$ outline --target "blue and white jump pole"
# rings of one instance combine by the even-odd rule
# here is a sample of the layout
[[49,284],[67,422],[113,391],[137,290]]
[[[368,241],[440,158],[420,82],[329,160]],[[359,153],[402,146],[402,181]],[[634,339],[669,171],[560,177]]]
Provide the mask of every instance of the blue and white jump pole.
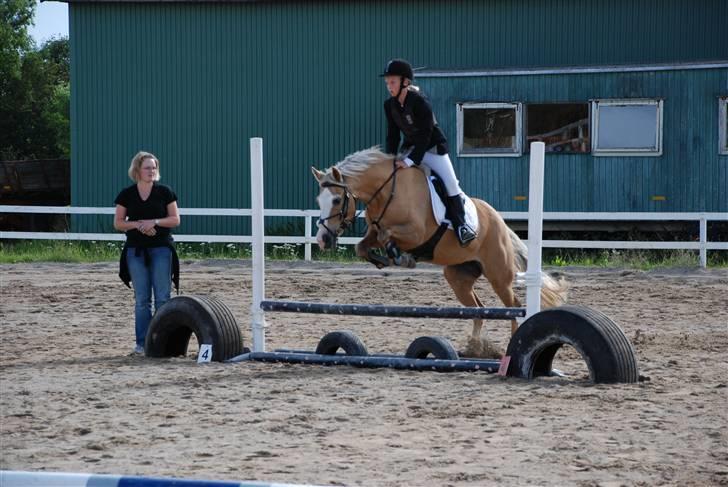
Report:
[[249,481],[226,481],[204,480],[158,477],[128,476],[117,475],[51,472],[11,471],[0,470],[0,487],[317,487],[309,484],[290,484]]
[[526,298],[527,304],[526,309],[520,308],[469,308],[409,307],[405,308],[396,306],[343,305],[320,303],[300,303],[284,301],[269,301],[265,299],[264,214],[263,138],[251,138],[250,143],[251,176],[252,240],[253,296],[251,311],[251,322],[253,342],[251,352],[265,352],[265,330],[266,326],[264,310],[305,313],[361,315],[370,316],[388,316],[498,319],[510,319],[521,316],[527,318],[540,311],[540,293],[542,281],[541,266],[544,170],[545,143],[541,142],[531,143],[530,162],[528,244],[528,261],[527,272],[518,276],[525,278],[527,290]]

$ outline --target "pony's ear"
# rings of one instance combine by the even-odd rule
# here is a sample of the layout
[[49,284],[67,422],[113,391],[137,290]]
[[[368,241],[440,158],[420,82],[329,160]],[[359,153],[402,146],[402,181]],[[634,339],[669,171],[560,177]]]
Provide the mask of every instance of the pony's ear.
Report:
[[324,172],[320,171],[313,166],[311,167],[311,171],[316,180],[320,182],[323,178],[324,178],[325,174]]
[[332,174],[334,178],[337,182],[343,182],[343,178],[340,172],[336,166],[334,166],[330,169],[332,169]]

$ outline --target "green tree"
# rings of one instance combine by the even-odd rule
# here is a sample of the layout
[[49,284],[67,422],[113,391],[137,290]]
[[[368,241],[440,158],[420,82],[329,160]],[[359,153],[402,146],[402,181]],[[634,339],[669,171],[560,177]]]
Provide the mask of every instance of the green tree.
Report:
[[21,78],[21,69],[23,56],[31,49],[33,44],[28,32],[28,28],[32,23],[36,3],[32,0],[0,0],[0,151],[12,151],[13,145],[15,117],[14,113],[17,103],[16,97]]
[[26,53],[22,61],[21,70],[21,78],[18,88],[16,102],[16,131],[15,146],[22,157],[42,159],[46,158],[69,157],[69,133],[68,128],[69,110],[68,95],[69,91],[68,42],[66,38],[48,40],[41,48]]
[[53,141],[49,143],[49,152],[60,158],[70,158],[70,46],[68,37],[62,37],[57,39],[52,39],[46,42],[39,51],[44,67],[44,72],[48,78],[48,82],[52,84],[52,89],[42,112],[42,117],[44,128],[51,136]]
[[0,0],[0,96],[5,97],[7,92],[3,90],[8,80],[19,77],[22,55],[32,47],[32,41],[28,33],[28,28],[32,23],[35,10],[35,0]]
[[52,134],[55,152],[59,158],[63,158],[70,159],[71,152],[70,143],[70,84],[66,82],[55,86],[48,108],[44,115],[49,132]]
[[26,31],[32,22],[35,5],[34,0],[0,0],[0,15],[3,21],[0,25],[0,114],[0,158],[10,159],[70,157],[70,114],[69,43],[67,38],[50,39],[38,49]]

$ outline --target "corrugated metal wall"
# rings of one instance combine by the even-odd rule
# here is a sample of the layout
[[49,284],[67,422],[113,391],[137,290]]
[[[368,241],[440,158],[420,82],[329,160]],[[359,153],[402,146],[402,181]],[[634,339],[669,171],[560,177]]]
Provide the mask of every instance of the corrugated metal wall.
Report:
[[[420,84],[431,99],[439,122],[452,144],[451,152],[455,152],[456,130],[456,104],[463,102],[519,102],[524,103],[581,102],[602,98],[663,98],[663,153],[656,157],[610,157],[587,154],[547,154],[545,176],[545,207],[547,211],[697,211],[728,212],[728,157],[718,155],[718,96],[728,91],[728,68],[715,69],[648,72],[435,78],[422,78]],[[497,208],[506,211],[527,211],[527,202],[513,197],[528,195],[528,156],[519,157],[455,158],[456,170],[466,192],[481,196]],[[653,196],[662,196],[665,200],[653,200]]]
[[[247,139],[253,135],[266,138],[266,207],[313,208],[315,186],[307,168],[312,164],[328,166],[354,150],[384,142],[382,103],[387,94],[376,75],[390,57],[403,56],[430,68],[616,64],[728,58],[728,45],[721,20],[728,17],[728,2],[717,0],[687,2],[680,0],[606,0],[602,1],[554,0],[413,1],[380,2],[144,3],[70,3],[70,26],[72,69],[72,200],[74,205],[111,205],[116,192],[129,182],[125,173],[132,154],[143,148],[159,155],[164,182],[177,189],[182,207],[249,207]],[[200,217],[186,219],[180,232],[240,232],[242,227],[229,225],[230,219]],[[78,219],[79,227],[111,227],[109,218]],[[501,182],[519,182],[510,169],[503,172]],[[602,206],[609,206],[609,191]],[[533,90],[541,90],[534,78]]]

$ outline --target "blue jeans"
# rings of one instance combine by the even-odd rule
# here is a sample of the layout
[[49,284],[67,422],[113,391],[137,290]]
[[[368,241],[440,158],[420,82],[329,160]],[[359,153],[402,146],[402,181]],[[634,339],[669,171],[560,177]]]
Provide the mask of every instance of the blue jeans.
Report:
[[147,249],[151,261],[149,267],[145,266],[143,250],[137,258],[135,254],[136,248],[127,248],[127,261],[135,295],[135,322],[136,344],[143,347],[148,329],[152,316],[152,304],[151,299],[153,291],[154,297],[155,311],[159,309],[163,304],[169,300],[171,291],[171,250],[167,247],[155,247]]

